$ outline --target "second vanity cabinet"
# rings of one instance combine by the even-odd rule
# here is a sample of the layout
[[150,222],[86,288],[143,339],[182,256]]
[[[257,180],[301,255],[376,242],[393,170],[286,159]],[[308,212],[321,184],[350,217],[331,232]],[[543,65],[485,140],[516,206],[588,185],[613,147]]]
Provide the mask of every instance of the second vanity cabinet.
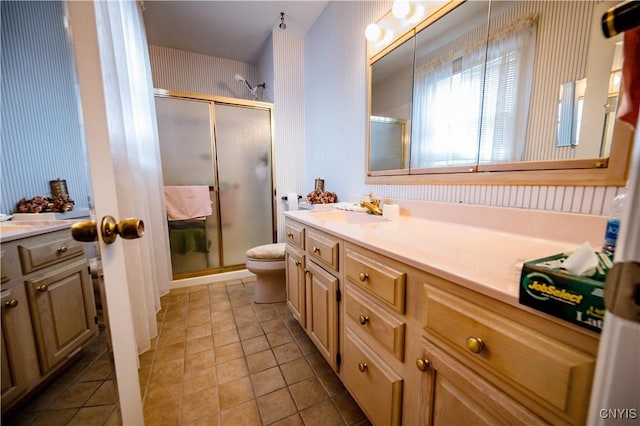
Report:
[[[523,424],[585,424],[598,344],[597,335],[551,317],[539,314],[527,308],[503,302],[383,254],[372,247],[360,245],[357,240],[345,240],[328,232],[321,226],[311,226],[287,217],[285,226],[305,235],[297,244],[292,236],[287,239],[287,283],[290,308],[372,423],[378,425]],[[331,362],[334,349],[326,342],[337,341],[339,368]],[[338,247],[335,268],[325,246]],[[301,304],[297,289],[304,292],[305,303]],[[300,283],[300,275],[304,275],[304,287]],[[335,290],[337,299],[330,296]]]
[[72,239],[68,229],[2,242],[2,252],[2,402],[3,413],[25,394],[47,379],[84,347],[87,342],[97,335],[96,314],[92,284],[89,272],[89,261],[81,244]]
[[293,315],[303,327],[329,365],[338,372],[340,361],[338,350],[338,302],[341,296],[339,269],[340,271],[341,244],[336,238],[298,223],[287,221],[285,228],[287,238],[286,261],[287,303]]

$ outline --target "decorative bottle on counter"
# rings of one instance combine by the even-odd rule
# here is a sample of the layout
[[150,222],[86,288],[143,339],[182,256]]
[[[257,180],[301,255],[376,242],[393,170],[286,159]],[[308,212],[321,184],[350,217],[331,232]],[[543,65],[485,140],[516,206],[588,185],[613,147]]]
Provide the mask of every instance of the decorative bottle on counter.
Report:
[[620,226],[620,221],[623,213],[624,203],[627,193],[626,188],[614,197],[611,204],[607,221],[604,242],[602,249],[602,252],[613,256],[615,251],[619,228]]

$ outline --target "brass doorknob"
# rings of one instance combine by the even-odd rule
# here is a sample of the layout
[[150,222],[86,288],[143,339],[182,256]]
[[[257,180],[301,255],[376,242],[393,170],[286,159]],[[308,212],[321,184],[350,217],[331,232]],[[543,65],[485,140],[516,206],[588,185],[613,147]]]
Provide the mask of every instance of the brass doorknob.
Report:
[[362,272],[359,275],[359,280],[362,282],[367,281],[369,277],[368,273]]
[[369,317],[364,315],[360,315],[359,317],[359,321],[361,325],[364,325],[368,323],[369,319]]
[[[123,219],[118,224],[112,216],[105,216],[101,222],[100,231],[103,241],[107,244],[113,243],[119,234],[124,239],[134,239],[141,238],[144,234],[144,225],[143,220],[131,218]],[[98,241],[98,230],[96,220],[90,220],[88,221],[78,222],[72,225],[71,230],[72,237],[77,241],[88,242]]]
[[359,363],[358,364],[358,368],[360,372],[365,372],[367,370],[368,366],[369,365],[365,362],[361,362]]
[[419,370],[423,372],[426,372],[430,367],[430,363],[427,359],[421,358],[417,358],[415,362],[418,369]]
[[466,344],[468,349],[472,352],[478,354],[482,352],[485,346],[484,342],[481,338],[477,337],[468,337],[466,340]]

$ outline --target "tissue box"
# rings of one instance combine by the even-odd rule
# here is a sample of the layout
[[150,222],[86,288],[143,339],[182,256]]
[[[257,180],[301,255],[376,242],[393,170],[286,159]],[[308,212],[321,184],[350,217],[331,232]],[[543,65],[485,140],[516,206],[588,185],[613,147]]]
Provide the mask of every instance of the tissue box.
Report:
[[563,253],[531,261],[524,263],[521,275],[519,297],[520,303],[598,333],[602,330],[605,310],[604,301],[604,282],[608,269],[604,268],[606,273],[598,275],[594,278],[574,275],[562,269],[542,266],[542,264],[552,261],[564,260],[568,255]]

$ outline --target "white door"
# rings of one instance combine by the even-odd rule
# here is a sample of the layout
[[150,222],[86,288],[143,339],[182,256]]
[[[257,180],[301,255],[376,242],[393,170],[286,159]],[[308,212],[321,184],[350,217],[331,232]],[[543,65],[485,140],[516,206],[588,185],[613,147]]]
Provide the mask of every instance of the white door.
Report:
[[[95,206],[96,218],[99,224],[103,216],[112,215],[118,220],[123,218],[117,217],[122,201],[118,197],[116,187],[118,164],[123,160],[117,150],[111,150],[111,144],[120,136],[106,117],[110,108],[119,108],[119,94],[109,90],[116,79],[115,69],[108,70],[109,64],[101,68],[100,54],[103,49],[112,49],[112,45],[98,43],[98,31],[104,32],[108,26],[102,18],[96,19],[96,9],[101,9],[92,2],[69,1],[67,6],[78,74],[78,83]],[[143,425],[142,405],[138,376],[138,356],[134,331],[128,280],[123,245],[130,243],[119,238],[112,244],[106,245],[100,236],[100,247],[112,341],[122,420],[124,425]]]

